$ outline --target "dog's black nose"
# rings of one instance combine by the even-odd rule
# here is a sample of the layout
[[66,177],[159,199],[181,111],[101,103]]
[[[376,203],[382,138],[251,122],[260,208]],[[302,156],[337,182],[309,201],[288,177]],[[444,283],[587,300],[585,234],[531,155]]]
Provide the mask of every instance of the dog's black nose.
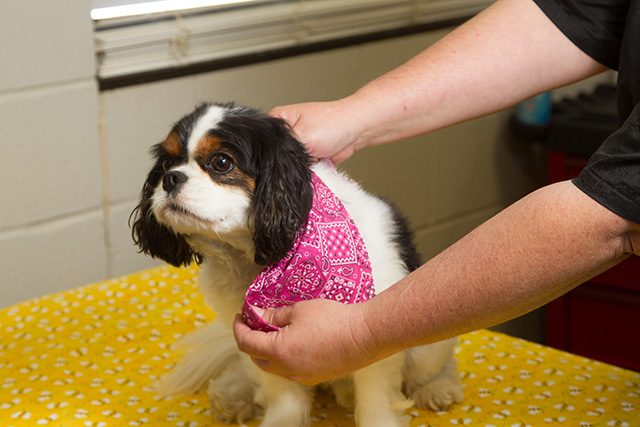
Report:
[[184,173],[174,170],[166,173],[163,179],[163,188],[167,193],[171,193],[177,190],[183,183],[187,181],[187,177]]

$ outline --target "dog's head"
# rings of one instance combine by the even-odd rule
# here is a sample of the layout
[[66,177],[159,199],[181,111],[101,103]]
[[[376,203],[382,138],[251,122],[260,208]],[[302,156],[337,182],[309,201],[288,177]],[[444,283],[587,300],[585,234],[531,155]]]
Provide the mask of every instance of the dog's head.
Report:
[[177,122],[165,140],[151,148],[156,161],[143,186],[139,204],[132,213],[132,236],[142,252],[175,265],[185,265],[202,260],[202,255],[189,245],[191,238],[226,241],[228,236],[249,232],[254,244],[255,262],[262,265],[273,263],[284,256],[291,247],[298,233],[306,223],[312,200],[310,159],[302,144],[293,137],[288,126],[283,120],[267,116],[255,110],[230,104],[203,104]]

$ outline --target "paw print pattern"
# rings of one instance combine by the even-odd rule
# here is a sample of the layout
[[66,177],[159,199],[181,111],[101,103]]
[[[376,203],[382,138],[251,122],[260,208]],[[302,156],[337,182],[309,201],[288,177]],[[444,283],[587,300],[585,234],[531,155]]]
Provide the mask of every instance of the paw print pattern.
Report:
[[[172,350],[173,342],[215,317],[198,291],[196,283],[197,268],[160,267],[137,274],[125,276],[16,305],[0,310],[0,427],[72,426],[77,427],[226,427],[211,408],[206,394],[161,399],[153,389],[158,378],[175,364],[180,354]],[[430,426],[532,426],[547,425],[625,427],[638,427],[640,408],[640,374],[624,370],[489,331],[478,331],[461,336],[456,352],[460,377],[465,389],[464,401],[438,413],[418,408],[406,410],[411,427]],[[319,393],[312,413],[313,427],[354,426],[353,415],[338,407],[330,395]],[[351,249],[345,236],[339,235],[333,241],[339,257],[348,257]],[[354,289],[352,284],[343,282],[343,289]],[[246,421],[249,426],[258,425],[260,420]],[[306,287],[313,287],[312,283],[300,281]]]

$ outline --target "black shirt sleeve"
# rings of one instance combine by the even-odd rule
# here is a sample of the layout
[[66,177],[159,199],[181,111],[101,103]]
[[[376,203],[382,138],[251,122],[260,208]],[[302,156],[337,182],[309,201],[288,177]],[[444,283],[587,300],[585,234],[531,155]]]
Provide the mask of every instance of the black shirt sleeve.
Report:
[[640,62],[638,58],[640,52],[640,0],[533,0],[559,29],[580,49],[595,60],[613,69],[620,68],[618,90],[619,117],[622,121],[621,128],[609,136],[590,159],[588,164],[573,182],[582,191],[601,204],[622,217],[640,224],[640,93],[637,83],[640,78]]
[[565,35],[581,50],[598,62],[612,69],[618,69],[619,58],[625,22],[629,5],[629,0],[534,0],[542,10]]
[[626,219],[640,224],[640,103],[638,103],[627,118],[621,128],[609,136],[590,159],[588,165],[572,182],[580,189],[599,203]]

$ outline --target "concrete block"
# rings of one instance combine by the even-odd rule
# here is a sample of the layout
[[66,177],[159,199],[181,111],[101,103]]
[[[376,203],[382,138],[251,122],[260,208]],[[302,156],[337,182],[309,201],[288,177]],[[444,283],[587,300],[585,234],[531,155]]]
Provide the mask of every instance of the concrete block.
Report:
[[450,246],[482,223],[496,214],[504,207],[501,205],[496,205],[470,214],[451,219],[436,225],[430,226],[425,228],[415,229],[415,241],[422,259],[426,261],[432,258]]
[[142,270],[163,264],[164,262],[139,253],[132,239],[128,221],[131,212],[137,203],[137,201],[132,201],[112,205],[109,210],[108,227],[109,250],[108,254],[109,258],[109,276],[114,277]]
[[90,2],[86,0],[58,1],[30,0],[3,0],[0,18],[0,39],[2,43],[0,49],[2,60],[2,79],[0,79],[0,92],[22,88],[76,80],[84,78],[92,78],[95,74],[95,62],[93,38],[93,28],[90,16]]
[[359,50],[357,59],[358,65],[358,84],[362,85],[400,65],[426,48],[441,38],[451,30],[449,29],[443,29],[441,30],[378,41],[361,45]]
[[433,180],[433,151],[431,145],[424,143],[424,136],[381,146],[367,148],[357,153],[340,166],[355,180],[361,184],[365,190],[391,201],[409,221],[412,226],[416,229],[430,224],[434,207],[431,203],[433,188],[431,184]]
[[97,129],[98,112],[95,81],[84,82],[0,95],[0,128],[2,132],[0,167],[4,178],[0,182],[0,192],[3,200],[0,209],[0,228],[20,226],[76,212],[94,209],[100,206],[102,197],[101,175]]
[[504,112],[468,122],[431,134],[428,143],[433,145],[433,180],[430,184],[434,187],[430,204],[434,210],[432,221],[436,223],[500,203],[506,204],[514,201],[544,184],[544,159],[540,150],[533,146],[513,139],[509,132],[507,122],[509,112]]
[[0,269],[3,275],[0,284],[0,306],[6,306],[24,300],[80,286],[107,278],[102,211],[93,211],[88,213],[64,218],[35,226],[8,231],[0,233]]
[[196,78],[196,96],[198,100],[219,101],[234,101],[268,111],[274,106],[316,100],[330,100],[347,95],[357,88],[357,54],[359,47],[351,47],[302,55],[284,59],[203,74]]

